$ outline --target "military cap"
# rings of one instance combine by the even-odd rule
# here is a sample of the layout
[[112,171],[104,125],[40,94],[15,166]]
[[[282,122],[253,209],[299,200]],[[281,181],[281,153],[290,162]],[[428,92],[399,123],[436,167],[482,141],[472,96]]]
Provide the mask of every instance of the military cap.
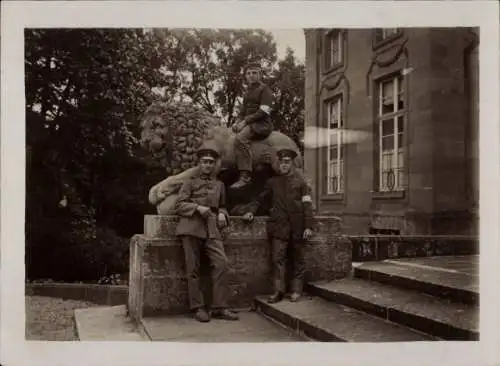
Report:
[[244,72],[245,72],[249,69],[254,68],[259,69],[259,70],[263,68],[259,62],[252,61],[247,63],[244,68]]
[[282,148],[284,149],[279,149],[277,152],[278,159],[281,159],[287,157],[293,159],[294,159],[298,156],[297,152],[291,149],[287,148]]
[[212,143],[208,142],[204,142],[200,147],[197,152],[197,154],[198,158],[202,158],[207,157],[215,159],[217,159],[221,156],[217,148],[213,142]]

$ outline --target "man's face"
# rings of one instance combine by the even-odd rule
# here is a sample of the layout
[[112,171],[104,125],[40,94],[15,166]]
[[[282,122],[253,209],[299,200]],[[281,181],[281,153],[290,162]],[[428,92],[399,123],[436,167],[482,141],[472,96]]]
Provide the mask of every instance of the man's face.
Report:
[[280,159],[279,163],[279,167],[280,173],[285,175],[289,173],[291,171],[292,167],[292,159],[289,157],[284,157]]
[[212,174],[214,170],[215,166],[215,159],[214,159],[211,157],[202,157],[200,160],[200,164],[202,173],[205,174]]
[[255,83],[259,81],[260,81],[261,76],[260,71],[258,68],[248,68],[245,73],[245,75],[246,79],[249,84]]

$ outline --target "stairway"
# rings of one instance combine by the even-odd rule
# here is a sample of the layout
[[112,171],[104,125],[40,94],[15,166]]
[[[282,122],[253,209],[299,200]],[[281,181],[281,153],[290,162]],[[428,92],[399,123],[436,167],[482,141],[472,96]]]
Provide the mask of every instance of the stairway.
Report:
[[326,283],[311,283],[306,285],[306,294],[299,302],[295,303],[285,300],[276,304],[268,304],[265,297],[256,297],[255,306],[259,313],[295,331],[296,334],[314,341],[335,342],[394,342],[452,340],[466,341],[479,339],[479,317],[477,276],[452,270],[438,270],[434,268],[393,261],[362,263],[355,267],[352,276]]

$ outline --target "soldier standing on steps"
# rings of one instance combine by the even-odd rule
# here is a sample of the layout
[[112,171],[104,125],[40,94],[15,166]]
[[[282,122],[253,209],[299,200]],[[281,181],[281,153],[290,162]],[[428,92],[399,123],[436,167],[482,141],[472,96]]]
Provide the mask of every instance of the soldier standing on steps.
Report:
[[241,188],[251,182],[252,166],[252,162],[251,141],[255,139],[263,139],[269,136],[273,129],[272,123],[270,117],[271,109],[274,99],[271,89],[261,81],[262,73],[261,66],[257,63],[250,63],[244,68],[245,78],[248,86],[248,90],[244,96],[242,109],[240,115],[241,120],[237,122],[233,125],[233,131],[237,133],[235,140],[235,158],[237,167],[240,173],[239,180],[230,187],[232,188]]
[[180,237],[184,249],[187,273],[190,308],[196,319],[202,322],[210,322],[210,315],[205,306],[200,285],[200,260],[202,251],[207,254],[210,262],[212,282],[213,299],[211,308],[213,317],[228,320],[237,320],[238,316],[227,309],[228,290],[227,277],[228,261],[225,253],[220,229],[227,226],[229,217],[225,205],[225,185],[215,177],[215,169],[216,163],[220,156],[216,148],[205,144],[198,151],[200,173],[186,181],[181,188],[175,209],[180,218],[175,234]]
[[285,277],[287,254],[287,250],[291,249],[293,269],[290,300],[294,302],[298,301],[301,296],[303,287],[303,278],[305,269],[304,252],[304,240],[309,240],[313,234],[312,229],[312,201],[309,188],[304,178],[295,171],[293,161],[297,155],[295,151],[287,149],[278,150],[279,168],[280,174],[269,179],[264,190],[250,206],[249,212],[244,215],[245,221],[251,221],[260,204],[271,198],[271,207],[267,227],[268,235],[271,240],[275,293],[269,297],[268,302],[273,303],[283,300],[286,286]]

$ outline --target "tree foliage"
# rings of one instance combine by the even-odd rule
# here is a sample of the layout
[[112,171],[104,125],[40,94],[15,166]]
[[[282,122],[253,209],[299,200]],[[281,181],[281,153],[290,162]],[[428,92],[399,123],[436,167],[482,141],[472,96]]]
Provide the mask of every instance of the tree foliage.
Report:
[[186,99],[202,107],[209,112],[223,119],[228,125],[232,124],[237,114],[243,91],[243,79],[242,72],[245,65],[248,61],[259,59],[263,64],[265,70],[269,72],[277,59],[277,53],[276,46],[271,33],[258,29],[233,30],[225,29],[177,29],[173,30],[157,30],[156,34],[164,40],[165,47],[173,47],[176,57],[164,59],[163,67],[174,80],[169,87],[165,87],[165,93],[168,99],[176,98]]
[[238,113],[244,91],[243,68],[248,61],[259,60],[263,66],[264,81],[270,84],[274,92],[276,100],[273,116],[275,128],[292,136],[297,135],[303,124],[304,94],[304,80],[305,76],[304,65],[297,60],[292,49],[287,49],[284,59],[278,61],[276,44],[271,33],[259,29],[239,30],[218,29],[212,30],[162,30],[157,33],[169,47],[175,46],[177,58],[166,58],[162,66],[176,80],[165,88],[166,99],[185,98],[218,116],[229,125],[233,123]]
[[270,84],[275,96],[275,105],[272,114],[275,129],[280,131],[291,137],[300,145],[300,137],[304,127],[304,93],[305,69],[303,64],[297,62],[293,50],[288,48],[284,59],[279,61],[277,66],[274,70],[270,79]]
[[151,88],[164,84],[165,76],[149,64],[156,51],[153,35],[140,30],[104,29],[92,30],[82,29],[52,30],[26,30],[25,66],[26,70],[26,115],[27,133],[26,140],[29,151],[27,210],[27,253],[44,260],[66,246],[105,245],[99,236],[99,228],[110,229],[124,236],[132,235],[129,229],[140,230],[141,215],[148,207],[145,199],[148,186],[162,176],[148,177],[154,170],[141,155],[138,145],[139,126],[138,120],[145,109],[155,98]]
[[193,29],[26,29],[25,35],[26,125],[27,163],[26,249],[29,277],[51,276],[69,279],[75,276],[97,278],[111,271],[126,270],[128,241],[131,235],[142,231],[142,215],[154,211],[147,202],[147,190],[164,177],[168,162],[155,160],[140,144],[141,134],[140,122],[146,109],[155,101],[183,101],[194,104],[229,124],[233,123],[238,111],[244,89],[242,71],[246,61],[258,58],[264,62],[266,79],[276,94],[276,110],[272,113],[276,128],[294,137],[301,131],[302,123],[304,70],[290,50],[283,60],[278,61],[276,45],[271,34],[262,30]]

